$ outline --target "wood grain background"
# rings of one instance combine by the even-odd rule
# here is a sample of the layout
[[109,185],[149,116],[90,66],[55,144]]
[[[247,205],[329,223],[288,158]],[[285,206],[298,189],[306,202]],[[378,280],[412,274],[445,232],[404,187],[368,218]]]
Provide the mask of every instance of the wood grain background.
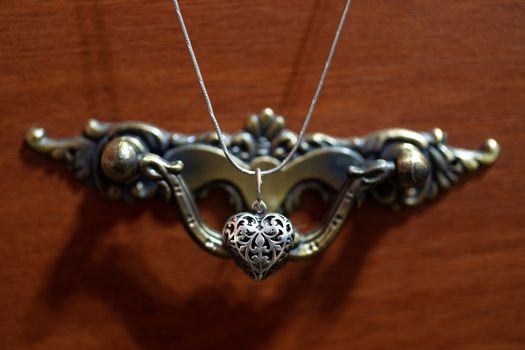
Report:
[[[108,121],[144,120],[171,130],[194,134],[211,128],[170,1],[78,0],[0,1],[0,349],[202,349],[213,348],[264,349],[525,349],[525,230],[524,187],[525,79],[525,2],[520,0],[471,0],[449,1],[419,0],[356,0],[310,129],[338,136],[361,135],[379,128],[399,126],[419,130],[443,127],[453,145],[477,148],[487,136],[498,139],[504,153],[494,167],[469,179],[435,203],[397,213],[369,204],[354,215],[336,243],[325,254],[310,261],[293,264],[263,283],[252,283],[229,261],[217,259],[200,250],[185,234],[176,211],[158,200],[131,206],[101,197],[73,178],[63,166],[29,150],[22,141],[27,128],[42,125],[54,136],[77,135],[92,116]],[[329,0],[181,1],[221,124],[227,132],[241,128],[247,115],[269,105],[288,118],[290,129],[299,129],[322,67],[344,1]],[[223,208],[224,196],[219,193],[202,205],[208,220],[218,225],[231,210]],[[293,219],[300,225],[310,225],[321,216],[313,199]]]

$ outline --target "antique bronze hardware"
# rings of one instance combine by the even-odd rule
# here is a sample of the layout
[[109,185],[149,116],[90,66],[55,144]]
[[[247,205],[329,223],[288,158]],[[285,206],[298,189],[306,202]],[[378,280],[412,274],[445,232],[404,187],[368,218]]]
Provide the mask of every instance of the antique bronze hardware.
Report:
[[[350,212],[360,205],[368,194],[380,203],[395,208],[413,206],[434,198],[458,181],[460,175],[494,163],[501,150],[495,139],[487,139],[480,150],[469,150],[448,146],[445,132],[438,129],[427,132],[418,132],[402,129],[385,129],[361,137],[335,138],[318,132],[307,136],[294,159],[280,172],[265,178],[265,201],[270,211],[289,213],[295,209],[298,198],[305,189],[314,188],[331,199],[331,204],[320,226],[309,232],[297,232],[288,256],[292,260],[306,259],[324,251],[337,236]],[[217,135],[211,131],[196,135],[172,133],[142,122],[103,123],[91,119],[81,136],[64,139],[49,138],[43,129],[35,128],[28,131],[26,140],[33,149],[67,162],[76,176],[86,181],[97,190],[111,197],[127,200],[145,199],[157,194],[177,204],[188,233],[204,249],[217,256],[229,257],[222,234],[207,226],[201,218],[194,200],[195,194],[213,184],[218,184],[227,190],[237,210],[245,210],[254,200],[252,179],[234,170],[226,161],[222,151],[217,146]],[[285,120],[268,108],[260,113],[249,117],[243,130],[227,135],[228,148],[237,158],[253,169],[275,165],[286,155],[298,136],[285,128]]]

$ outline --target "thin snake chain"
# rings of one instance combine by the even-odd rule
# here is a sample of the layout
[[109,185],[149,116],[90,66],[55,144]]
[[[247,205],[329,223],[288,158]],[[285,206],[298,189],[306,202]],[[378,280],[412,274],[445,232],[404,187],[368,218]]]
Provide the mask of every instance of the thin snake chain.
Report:
[[245,174],[262,176],[275,173],[282,169],[292,158],[301,144],[323,86],[338,42],[351,5],[351,0],[347,0],[334,38],[321,76],[301,130],[297,141],[292,149],[280,164],[272,168],[258,171],[245,168],[236,161],[234,157],[229,151],[224,140],[224,137],[214,113],[213,107],[195,54],[192,46],[188,31],[185,24],[178,0],[172,0],[182,31],[187,48],[195,70],[200,88],[204,97],[208,112],[215,129],[221,147],[227,159],[236,169]]

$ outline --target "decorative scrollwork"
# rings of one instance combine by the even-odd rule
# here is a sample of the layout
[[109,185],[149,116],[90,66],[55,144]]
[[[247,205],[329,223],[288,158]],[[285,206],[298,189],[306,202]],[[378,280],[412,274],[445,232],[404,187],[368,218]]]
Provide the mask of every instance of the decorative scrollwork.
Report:
[[[246,213],[233,217],[226,227],[224,233],[213,230],[202,221],[194,199],[212,186],[225,187],[235,208],[245,210],[255,199],[254,180],[233,170],[218,147],[218,141],[214,131],[195,135],[170,133],[151,125],[138,122],[102,123],[91,119],[81,136],[63,139],[48,138],[43,129],[29,129],[26,139],[31,148],[68,163],[75,174],[98,190],[114,198],[120,198],[128,201],[150,197],[158,193],[177,205],[188,233],[201,247],[218,256],[235,258],[255,279],[261,279],[284,263],[286,257],[295,260],[311,257],[326,249],[337,236],[352,211],[361,204],[369,193],[378,201],[393,208],[415,205],[436,197],[459,180],[460,175],[492,164],[498,158],[500,147],[494,139],[487,140],[480,151],[449,147],[445,133],[438,129],[428,132],[418,132],[402,129],[388,129],[375,132],[364,137],[336,138],[320,133],[308,134],[293,159],[279,172],[265,178],[265,202],[270,212],[292,212],[297,205],[297,199],[305,189],[316,189],[331,204],[320,226],[309,232],[289,231],[287,219],[276,213],[269,214],[266,219]],[[263,169],[278,164],[290,151],[298,138],[296,134],[285,128],[285,119],[266,109],[259,114],[250,116],[243,130],[225,136],[227,145],[233,154],[247,167]]]
[[61,139],[54,139],[47,137],[45,130],[41,128],[31,128],[26,135],[26,142],[34,149],[43,153],[47,153],[53,158],[57,160],[65,160],[68,164],[71,171],[80,179],[88,179],[91,175],[91,168],[89,161],[94,150],[94,145],[87,139],[81,136]]
[[396,177],[371,191],[373,197],[381,203],[396,208],[420,204],[426,200],[433,199],[459,181],[459,176],[467,172],[471,172],[495,162],[500,152],[500,147],[494,139],[487,139],[479,151],[469,150],[454,147],[447,145],[447,134],[437,128],[429,132],[418,133],[403,129],[389,129],[379,131],[355,140],[355,145],[360,153],[366,158],[371,159],[380,158],[394,160],[396,164]]
[[112,198],[120,198],[129,202],[135,199],[141,199],[151,197],[157,190],[157,184],[140,175],[138,163],[142,154],[149,152],[162,155],[167,151],[169,146],[170,134],[151,125],[139,122],[105,123],[92,119],[87,123],[82,136],[63,139],[55,139],[47,137],[44,129],[38,128],[30,129],[26,136],[27,143],[34,149],[41,152],[50,154],[53,158],[66,161],[77,177],[85,180],[94,188]]
[[289,253],[293,246],[295,235],[295,230],[291,222],[284,216],[277,213],[269,213],[264,215],[260,215],[244,212],[231,216],[226,223],[223,232],[225,244],[232,256],[241,268],[254,280],[262,280],[270,274],[284,265]]
[[[298,139],[298,135],[286,128],[285,117],[275,114],[271,108],[266,108],[258,114],[254,114],[248,117],[243,130],[230,134],[225,134],[225,143],[232,154],[244,162],[249,163],[260,157],[269,157],[277,161],[284,159],[294,146]],[[313,133],[306,136],[295,157],[297,157],[313,150],[326,147],[344,146],[348,144],[347,140],[337,139],[321,133]],[[207,145],[219,147],[219,141],[214,130],[194,136],[175,134],[172,137],[172,145],[176,147],[193,144]]]

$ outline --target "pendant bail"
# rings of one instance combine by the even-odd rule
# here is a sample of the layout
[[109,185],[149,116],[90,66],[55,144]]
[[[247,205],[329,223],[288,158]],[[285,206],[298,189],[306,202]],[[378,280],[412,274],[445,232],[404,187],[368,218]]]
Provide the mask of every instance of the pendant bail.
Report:
[[266,210],[266,205],[262,199],[262,178],[261,169],[257,167],[256,172],[256,200],[252,205],[252,210],[259,214],[264,213]]

